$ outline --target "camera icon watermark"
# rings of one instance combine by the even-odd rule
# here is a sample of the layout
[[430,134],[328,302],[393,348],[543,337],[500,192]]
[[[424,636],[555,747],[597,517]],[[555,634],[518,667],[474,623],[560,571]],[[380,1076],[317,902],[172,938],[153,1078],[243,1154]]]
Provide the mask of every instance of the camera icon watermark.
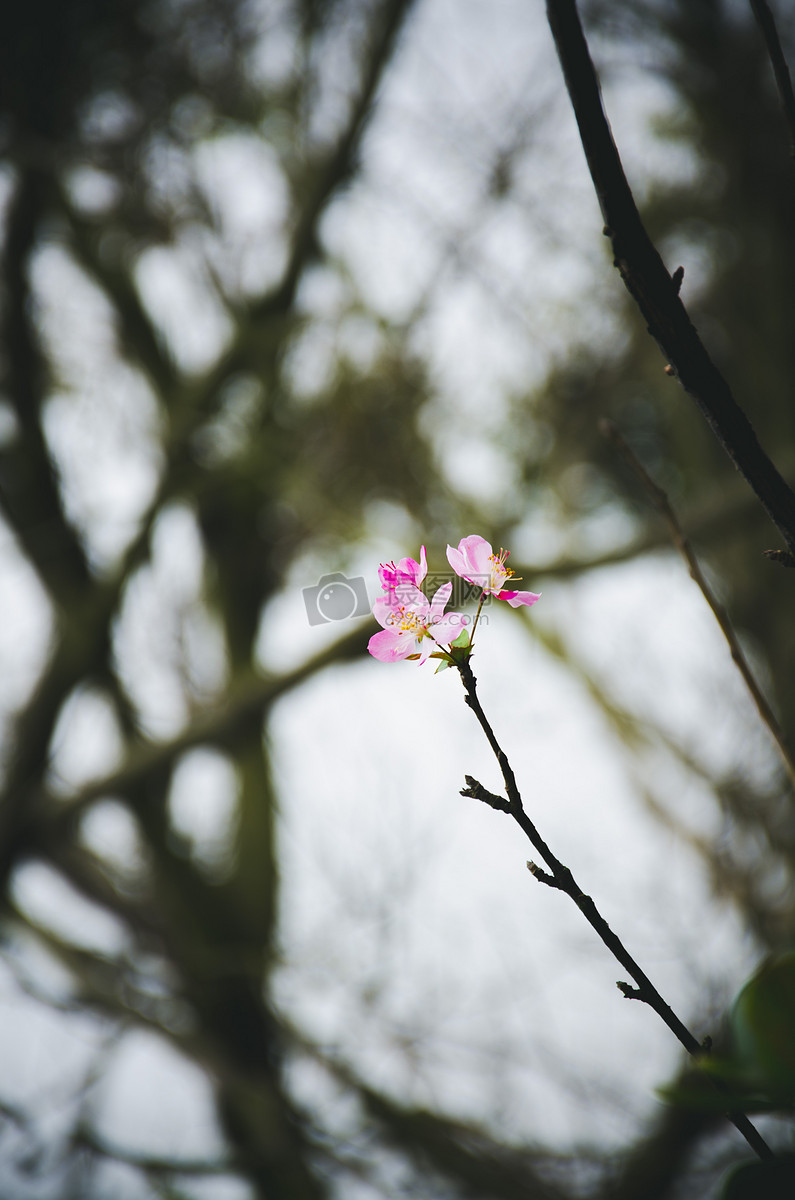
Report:
[[321,577],[315,586],[302,589],[309,624],[313,626],[368,615],[371,610],[364,579],[360,577],[350,579],[338,572]]

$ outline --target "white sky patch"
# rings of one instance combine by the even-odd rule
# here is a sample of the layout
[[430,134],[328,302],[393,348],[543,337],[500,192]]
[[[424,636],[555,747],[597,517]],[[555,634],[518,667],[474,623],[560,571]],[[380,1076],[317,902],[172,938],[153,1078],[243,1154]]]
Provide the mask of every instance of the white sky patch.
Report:
[[231,849],[235,826],[236,804],[238,787],[236,774],[230,762],[222,754],[206,749],[198,749],[183,756],[174,773],[168,803],[169,816],[172,826],[187,842],[195,859],[211,871],[223,866]]
[[164,335],[171,352],[184,372],[200,374],[214,363],[228,343],[232,333],[231,321],[213,293],[199,254],[186,243],[175,249],[153,247],[143,252],[136,263],[136,280],[146,306]]
[[132,878],[142,870],[146,857],[138,825],[130,810],[117,800],[104,800],[91,805],[83,815],[80,825],[81,841],[111,865],[122,877]]
[[121,197],[121,189],[117,180],[106,172],[85,164],[72,169],[68,174],[66,182],[75,205],[84,212],[94,216],[106,213],[118,203]]
[[11,531],[0,517],[0,669],[2,673],[2,686],[0,690],[0,713],[9,714],[26,698],[37,679],[46,657],[52,616],[50,605],[35,573],[21,553]]
[[[94,1014],[72,1014],[66,1020],[63,1013],[50,1008],[45,1001],[38,1002],[22,989],[7,963],[0,964],[0,1054],[3,1064],[3,1100],[36,1110],[52,1137],[59,1137],[68,1130],[74,1114],[70,1101],[76,1088],[80,1088],[102,1039],[103,1031]],[[12,950],[21,952],[25,966],[25,983],[32,983],[46,997],[51,991],[57,996],[65,991],[63,972],[53,960],[46,960],[37,945],[14,935]]]
[[194,515],[188,506],[175,504],[163,510],[152,534],[152,552],[149,564],[134,575],[127,587],[121,613],[114,627],[114,648],[124,683],[139,710],[144,727],[155,737],[168,737],[183,725],[194,702],[210,699],[226,678],[225,649],[221,632],[198,597],[203,575],[203,550]]
[[85,899],[65,878],[43,862],[32,861],[16,869],[12,883],[12,894],[15,901],[32,919],[65,940],[99,953],[113,956],[125,951],[129,941],[129,934],[123,923],[106,910]]
[[[290,200],[287,185],[272,149],[255,136],[238,134],[229,134],[199,143],[195,152],[197,178],[210,203],[218,226],[217,237],[208,242],[212,261],[219,275],[232,294],[260,295],[278,282],[286,262],[284,242]],[[235,180],[235,187],[227,186],[230,178]]]
[[155,413],[152,395],[141,377],[120,365],[114,382],[88,381],[87,388],[51,396],[45,412],[45,429],[60,469],[67,514],[84,536],[92,559],[100,569],[111,567],[137,531],[140,519],[156,489],[159,475],[160,455],[154,440]]
[[41,249],[34,264],[33,277],[43,332],[58,363],[61,386],[48,397],[44,414],[44,431],[60,477],[66,513],[84,539],[92,563],[100,570],[109,568],[134,535],[141,516],[156,489],[161,459],[160,433],[156,401],[142,374],[120,360],[117,352],[116,335],[111,309],[104,297],[59,245],[53,244]]
[[65,794],[75,790],[90,780],[105,775],[121,761],[122,741],[115,716],[108,700],[99,693],[89,690],[82,690],[70,697],[60,714],[52,740],[50,771],[51,785],[56,792]]
[[204,1073],[162,1038],[143,1030],[125,1033],[97,1092],[96,1111],[99,1132],[109,1140],[133,1152],[215,1161],[222,1157],[226,1149],[219,1131],[209,1084]]
[[448,438],[440,450],[440,457],[446,476],[457,491],[471,496],[478,502],[492,505],[495,515],[505,508],[511,509],[510,495],[516,484],[516,463],[497,447],[479,438],[456,435]]

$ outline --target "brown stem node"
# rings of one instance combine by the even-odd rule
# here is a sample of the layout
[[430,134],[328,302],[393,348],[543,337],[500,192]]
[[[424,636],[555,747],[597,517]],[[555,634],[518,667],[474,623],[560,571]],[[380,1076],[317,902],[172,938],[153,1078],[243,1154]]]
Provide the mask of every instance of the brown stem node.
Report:
[[470,775],[465,775],[467,786],[459,791],[462,796],[478,799],[496,810],[508,813],[511,811],[510,804],[506,799],[491,792],[483,786],[480,782]]
[[539,881],[553,888],[560,888],[560,885],[554,876],[545,871],[532,861],[527,861],[526,865],[531,874]]

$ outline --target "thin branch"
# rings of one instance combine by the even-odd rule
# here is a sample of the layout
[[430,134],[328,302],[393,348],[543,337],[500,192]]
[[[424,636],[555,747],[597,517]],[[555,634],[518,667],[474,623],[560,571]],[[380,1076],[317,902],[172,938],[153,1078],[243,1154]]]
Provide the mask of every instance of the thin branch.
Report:
[[[382,1128],[387,1139],[405,1151],[411,1160],[428,1160],[436,1171],[455,1184],[465,1183],[468,1194],[487,1195],[494,1200],[566,1200],[571,1195],[542,1171],[553,1157],[536,1149],[505,1146],[477,1126],[448,1118],[422,1108],[404,1105],[369,1085],[333,1050],[319,1046],[292,1024],[284,1023],[285,1032],[297,1049],[311,1058],[331,1075],[341,1086],[357,1095],[367,1112]],[[342,1162],[343,1169],[350,1169],[349,1162]]]
[[790,940],[791,919],[764,892],[767,881],[781,866],[775,849],[767,845],[749,862],[740,861],[731,843],[725,839],[700,834],[673,813],[668,805],[661,803],[650,788],[638,779],[634,782],[649,812],[699,856],[708,872],[713,891],[718,896],[726,899],[742,911],[744,919],[761,944],[772,947]]
[[[571,898],[608,949],[633,980],[635,988],[621,980],[617,985],[625,997],[643,1001],[657,1013],[691,1056],[698,1058],[703,1054],[703,1047],[666,1002],[601,914],[590,896],[583,893],[569,869],[556,857],[526,813],[510,762],[500,745],[478,699],[476,680],[468,660],[456,664],[461,676],[466,695],[466,702],[475,715],[499,764],[503,777],[509,804],[507,811],[520,827],[550,870],[551,875],[531,863],[527,865],[539,881],[564,892]],[[753,1125],[742,1112],[727,1112],[727,1116],[759,1157],[766,1160],[773,1157],[772,1151]],[[475,794],[480,785],[476,780],[468,778],[469,788],[466,794]]]
[[132,1167],[152,1175],[177,1175],[208,1176],[228,1174],[238,1169],[237,1165],[232,1158],[211,1159],[201,1158],[194,1159],[151,1155],[133,1150],[112,1142],[87,1127],[82,1127],[76,1133],[73,1139],[73,1145],[77,1148],[82,1147],[97,1155]]
[[143,368],[154,387],[156,396],[162,401],[166,400],[178,381],[176,368],[151,317],[142,301],[129,272],[101,251],[103,235],[100,227],[82,215],[71,200],[67,189],[61,185],[57,196],[71,227],[71,248],[77,260],[103,290],[117,317],[118,336],[122,350],[130,362]]
[[[731,480],[717,491],[704,497],[685,512],[685,522],[692,535],[702,541],[715,542],[728,535],[735,536],[741,527],[755,527],[759,519],[759,511],[756,499],[748,490],[740,478]],[[523,577],[572,578],[603,567],[617,565],[663,549],[670,550],[670,537],[662,526],[655,524],[646,525],[631,539],[600,553],[591,555],[565,554],[545,562],[513,563],[517,574]],[[785,474],[790,486],[795,485],[795,470],[792,463],[786,465]],[[502,544],[508,537],[508,532],[492,537],[492,544]],[[787,555],[785,551],[768,551],[766,556]]]
[[722,446],[755,493],[782,536],[790,554],[795,554],[795,495],[762,448],[749,421],[735,399],[728,384],[710,358],[679,297],[680,272],[670,275],[642,222],[624,171],[602,104],[599,85],[580,22],[575,0],[547,0],[547,13],[580,133],[585,154],[614,254],[614,262],[664,356],[668,375],[676,376],[694,400]]
[[326,667],[358,658],[365,653],[368,639],[377,628],[374,622],[361,622],[347,634],[287,674],[277,677],[252,676],[227,693],[217,708],[207,710],[171,741],[159,743],[141,742],[118,769],[85,785],[80,791],[66,800],[43,791],[32,797],[25,824],[30,846],[52,847],[71,835],[84,811],[98,799],[110,796],[129,797],[131,790],[157,772],[167,769],[183,752],[203,744],[224,748],[234,744],[247,722],[266,711],[276,701]]
[[[655,817],[660,817],[687,841],[691,834],[684,824],[680,827],[667,806],[664,810],[649,789],[637,756],[649,749],[660,747],[680,766],[704,784],[713,792],[721,809],[730,815],[735,831],[754,838],[761,828],[765,841],[751,866],[740,864],[729,845],[724,846],[720,838],[693,844],[694,849],[704,856],[717,894],[730,896],[747,913],[752,928],[765,944],[773,944],[782,937],[782,910],[770,897],[763,894],[768,877],[780,869],[789,870],[795,860],[795,829],[792,824],[790,795],[780,798],[778,789],[770,795],[749,787],[747,794],[738,791],[736,775],[716,775],[688,748],[658,725],[631,712],[606,690],[579,656],[554,628],[538,621],[523,620],[522,628],[551,655],[574,672],[624,746],[631,750],[634,762],[630,772],[634,788]],[[732,882],[724,887],[723,871],[729,872]],[[767,869],[760,873],[759,861],[766,856]]]
[[55,466],[42,429],[41,415],[48,384],[48,369],[36,317],[30,271],[42,220],[47,213],[51,182],[45,173],[31,168],[21,174],[13,191],[5,220],[5,242],[0,265],[5,292],[2,319],[4,361],[0,367],[0,382],[19,423],[20,437],[0,452],[3,470],[0,485],[0,503],[44,589],[57,605],[82,592],[91,582],[91,574],[81,541],[66,515]]
[[795,785],[795,758],[775,715],[754,675],[742,649],[725,608],[721,605],[706,579],[692,547],[664,490],[651,478],[614,423],[607,419],[601,419],[600,430],[615,445],[640,481],[667,524],[674,544],[687,565],[690,573],[715,617],[728,644],[731,655],[755,703],[758,713],[774,739],[791,782]]
[[376,94],[392,56],[398,36],[415,0],[382,0],[373,18],[364,55],[365,66],[358,91],[352,103],[347,123],[331,152],[317,167],[305,202],[296,223],[286,269],[280,285],[255,308],[255,316],[260,317],[273,312],[282,314],[291,304],[302,272],[316,251],[318,222],[334,194],[347,182],[355,168],[363,134],[373,112]]
[[774,73],[790,138],[790,154],[795,160],[795,98],[790,74],[783,51],[772,12],[766,0],[750,0],[750,5],[762,33]]

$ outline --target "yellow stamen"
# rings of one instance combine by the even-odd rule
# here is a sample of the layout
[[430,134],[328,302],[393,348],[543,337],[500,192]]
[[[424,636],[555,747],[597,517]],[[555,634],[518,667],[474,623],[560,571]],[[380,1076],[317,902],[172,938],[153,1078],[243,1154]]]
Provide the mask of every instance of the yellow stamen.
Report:
[[514,578],[517,582],[522,578],[516,576],[513,570],[505,565],[510,551],[501,548],[498,554],[491,554],[490,561],[494,564],[492,568],[492,575],[493,585],[496,586],[495,577],[503,582],[509,578]]
[[387,625],[398,627],[398,632],[412,634],[418,638],[427,633],[425,623],[421,621],[417,615],[403,605],[398,605],[395,612],[390,614],[387,618]]

